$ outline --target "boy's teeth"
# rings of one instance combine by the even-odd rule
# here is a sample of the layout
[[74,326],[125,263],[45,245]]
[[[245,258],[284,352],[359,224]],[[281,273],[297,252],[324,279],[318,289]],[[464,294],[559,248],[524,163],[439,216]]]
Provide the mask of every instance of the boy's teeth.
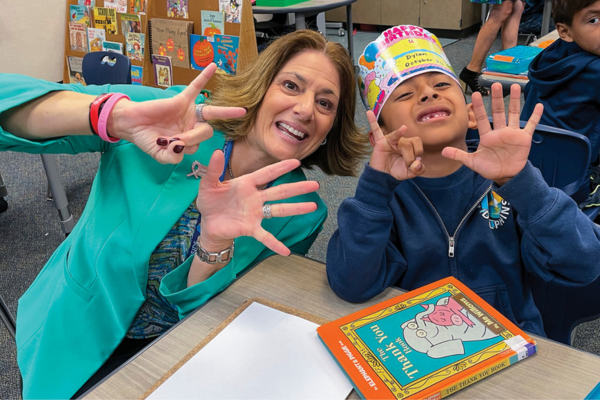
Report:
[[283,123],[280,123],[280,126],[283,127],[295,136],[301,139],[303,139],[305,135],[303,132],[299,131],[288,125]]
[[449,114],[446,112],[438,112],[430,114],[424,116],[421,120],[422,121],[426,121],[432,118],[446,117]]

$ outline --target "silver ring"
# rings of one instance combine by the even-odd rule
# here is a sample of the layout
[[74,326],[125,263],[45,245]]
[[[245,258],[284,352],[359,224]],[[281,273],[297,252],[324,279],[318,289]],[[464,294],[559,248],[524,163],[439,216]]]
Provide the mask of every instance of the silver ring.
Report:
[[264,219],[269,219],[273,217],[271,211],[271,204],[264,204],[263,207],[263,215]]
[[203,108],[206,104],[204,103],[199,103],[201,104],[197,104],[195,108],[195,113],[197,121],[202,123],[207,121],[203,118],[202,110]]

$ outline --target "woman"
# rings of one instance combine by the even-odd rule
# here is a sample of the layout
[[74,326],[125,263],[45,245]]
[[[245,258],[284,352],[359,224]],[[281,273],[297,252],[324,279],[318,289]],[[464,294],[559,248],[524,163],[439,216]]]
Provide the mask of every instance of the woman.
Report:
[[478,79],[487,54],[495,40],[499,31],[501,30],[502,49],[506,49],[515,47],[517,43],[520,20],[524,9],[524,0],[471,0],[471,2],[493,4],[487,20],[483,25],[478,35],[470,62],[460,73],[459,78],[463,81],[465,93],[469,87],[472,92],[478,92],[485,96],[488,96],[488,91],[479,84]]
[[[0,149],[35,153],[99,151],[103,153],[87,206],[73,232],[57,250],[19,302],[17,321],[17,359],[23,375],[23,398],[67,398],[83,392],[208,299],[229,285],[240,272],[271,254],[306,253],[319,232],[326,217],[326,207],[315,193],[317,182],[307,182],[299,164],[309,168],[315,164],[329,174],[352,175],[366,148],[366,139],[353,123],[355,95],[352,63],[342,45],[327,42],[319,33],[301,30],[277,40],[260,55],[255,64],[235,77],[221,77],[211,105],[195,105],[201,90],[216,68],[213,64],[177,96],[181,86],[163,90],[137,86],[86,87],[53,84],[13,75],[0,76]],[[127,93],[133,101],[109,99],[100,111],[95,95],[105,92]],[[105,140],[91,135],[96,130]]]

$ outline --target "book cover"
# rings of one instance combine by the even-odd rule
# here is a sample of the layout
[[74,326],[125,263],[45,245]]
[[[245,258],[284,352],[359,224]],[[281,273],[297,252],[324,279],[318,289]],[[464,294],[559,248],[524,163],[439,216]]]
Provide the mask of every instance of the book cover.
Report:
[[190,68],[189,50],[190,48],[190,35],[193,29],[193,21],[176,20],[157,18],[153,18],[149,25],[151,53],[171,57],[173,66],[186,68]]
[[124,54],[123,51],[123,44],[119,42],[104,41],[103,46],[103,51],[113,52],[115,53]]
[[192,34],[190,37],[191,57],[190,56],[191,64],[192,68],[198,70],[202,70],[206,68],[210,63],[214,61],[214,49],[212,41],[214,41],[214,37],[199,35]]
[[92,8],[95,6],[95,0],[78,0],[78,5],[80,6],[84,6]]
[[224,13],[217,11],[201,10],[201,30],[203,36],[213,36],[216,34],[224,34]]
[[218,67],[217,72],[224,73],[231,75],[236,75],[239,45],[239,36],[214,35],[214,48],[215,58],[214,60]]
[[87,28],[88,42],[88,52],[93,52],[102,51],[104,47],[104,43],[106,39],[106,35],[104,29],[92,28]]
[[167,14],[169,17],[180,18],[189,18],[188,7],[188,0],[167,0]]
[[128,11],[128,5],[127,0],[104,0],[104,7],[116,10],[116,12],[123,13],[127,13]]
[[536,343],[527,335],[455,278],[449,277],[380,303],[317,328],[318,336],[351,381],[363,399],[384,399],[443,398],[502,369],[536,353]]
[[126,35],[126,44],[127,56],[132,60],[143,61],[144,55],[144,48],[145,34],[131,32]]
[[155,84],[159,86],[166,87],[172,86],[173,79],[172,70],[172,66],[171,57],[168,56],[152,55],[152,63],[154,67]]
[[140,66],[131,65],[131,76],[132,84],[135,85],[142,85],[143,68]]
[[69,22],[70,47],[72,51],[76,51],[87,52],[87,30],[86,25],[73,22]]
[[90,18],[90,10],[88,7],[81,5],[69,5],[70,13],[70,21],[82,24],[88,27],[91,25]]
[[141,22],[140,18],[138,14],[128,14],[124,13],[120,14],[121,28],[121,32],[125,37],[129,32],[138,33],[142,33],[141,28]]
[[129,0],[129,12],[132,13],[140,14],[145,14],[146,12],[147,4],[147,0]]
[[94,27],[104,29],[107,34],[117,34],[117,23],[116,10],[114,9],[103,7],[94,7]]
[[86,84],[83,75],[82,71],[82,67],[83,57],[67,56],[67,67],[69,75],[69,83],[73,84],[77,84],[77,83],[81,84],[85,86]]

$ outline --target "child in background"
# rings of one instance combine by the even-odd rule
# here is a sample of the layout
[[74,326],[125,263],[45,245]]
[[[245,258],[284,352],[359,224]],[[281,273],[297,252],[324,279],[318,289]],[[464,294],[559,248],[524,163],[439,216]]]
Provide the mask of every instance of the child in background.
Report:
[[[334,292],[348,301],[361,302],[376,296],[392,285],[411,290],[451,275],[460,280],[522,329],[544,336],[543,324],[526,278],[527,273],[537,274],[547,281],[554,280],[570,285],[585,285],[600,275],[600,229],[579,210],[574,202],[560,190],[548,187],[541,175],[528,161],[532,135],[544,108],[538,104],[524,130],[519,128],[520,92],[518,85],[513,85],[507,123],[505,117],[501,85],[492,86],[494,129],[490,127],[480,93],[473,94],[473,104],[467,105],[456,77],[437,38],[422,28],[411,26],[399,26],[385,31],[376,41],[369,44],[360,58],[359,88],[371,127],[372,156],[358,183],[355,196],[343,201],[338,211],[338,228],[329,242],[327,261],[328,280]],[[468,149],[465,139],[467,129],[478,127],[481,140],[477,148]]]
[[[600,148],[600,0],[554,0],[553,5],[554,18],[560,39],[556,41],[534,59],[529,67],[529,83],[525,90],[525,103],[522,113],[523,117],[529,116],[537,103],[543,103],[545,111],[540,123],[580,133],[590,140],[592,153],[590,173],[598,169]],[[583,189],[587,193],[593,193],[580,207],[594,207],[600,205],[600,191],[595,190],[599,182],[597,177],[594,183],[586,182]]]

